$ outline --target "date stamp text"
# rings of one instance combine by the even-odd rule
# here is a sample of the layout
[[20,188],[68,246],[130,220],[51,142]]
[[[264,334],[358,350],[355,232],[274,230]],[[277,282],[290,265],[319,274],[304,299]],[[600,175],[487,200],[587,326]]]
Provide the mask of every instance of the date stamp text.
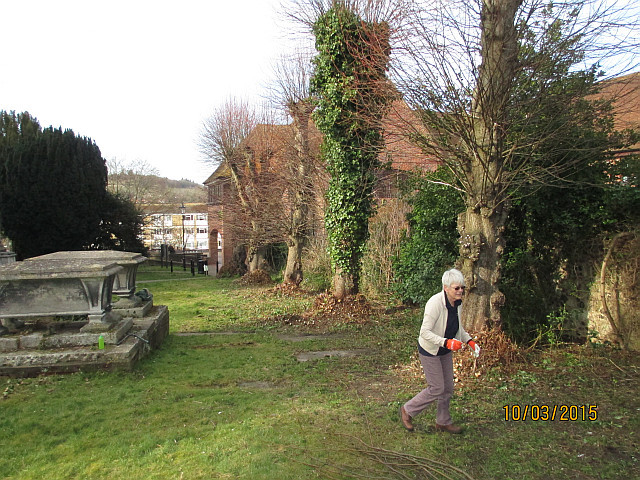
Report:
[[598,416],[598,410],[597,405],[586,404],[582,405],[546,405],[528,404],[522,405],[515,404],[503,406],[505,421],[553,421],[557,420],[562,421],[596,421]]

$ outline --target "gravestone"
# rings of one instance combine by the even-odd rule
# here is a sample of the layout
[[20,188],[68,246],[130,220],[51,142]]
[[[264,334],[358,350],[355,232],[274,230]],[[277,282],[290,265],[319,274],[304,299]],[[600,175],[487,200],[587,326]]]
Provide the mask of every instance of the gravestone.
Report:
[[112,323],[114,319],[110,314],[112,290],[115,276],[123,268],[113,261],[95,261],[73,257],[53,259],[41,259],[37,257],[29,260],[0,266],[0,319],[71,316],[86,315],[90,324],[103,324]]
[[135,296],[137,270],[139,265],[148,259],[139,253],[115,251],[100,251],[69,251],[57,252],[36,257],[26,260],[39,262],[56,261],[66,262],[82,260],[88,262],[113,262],[122,267],[120,271],[116,272],[113,282],[112,294],[119,296],[118,301],[110,303],[114,312],[129,316],[140,317],[145,315],[152,306],[152,302],[146,302],[143,296]]
[[[151,349],[159,347],[168,333],[169,313],[166,306],[153,306],[152,296],[145,288],[142,297],[135,293],[137,267],[147,259],[138,253],[110,251],[79,251],[75,252],[58,252],[0,266],[0,321],[6,326],[0,340],[0,374],[21,375],[37,374],[42,371],[63,372],[94,368],[130,368]],[[113,295],[116,291],[120,298],[115,304],[120,308],[114,308]]]

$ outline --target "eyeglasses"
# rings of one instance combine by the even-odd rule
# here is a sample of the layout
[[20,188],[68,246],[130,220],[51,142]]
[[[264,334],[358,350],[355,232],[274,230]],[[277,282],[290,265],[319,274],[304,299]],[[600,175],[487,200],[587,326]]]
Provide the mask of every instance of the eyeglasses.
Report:
[[456,291],[462,290],[465,290],[466,287],[464,286],[457,286],[452,288]]

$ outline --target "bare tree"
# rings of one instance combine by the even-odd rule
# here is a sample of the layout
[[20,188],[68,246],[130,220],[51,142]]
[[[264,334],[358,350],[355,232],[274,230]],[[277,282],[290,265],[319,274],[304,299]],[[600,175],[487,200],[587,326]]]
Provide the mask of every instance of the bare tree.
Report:
[[233,186],[233,194],[225,208],[231,213],[226,216],[228,224],[224,227],[233,229],[235,239],[246,244],[249,273],[261,267],[264,246],[281,238],[278,230],[275,226],[282,223],[277,218],[283,214],[282,199],[282,183],[275,174],[271,162],[276,150],[280,148],[283,142],[279,139],[279,130],[271,118],[260,117],[248,103],[234,99],[229,99],[211,115],[204,124],[200,139],[201,150],[213,165],[226,170]]
[[[465,200],[466,210],[457,218],[460,241],[460,267],[468,280],[467,310],[468,328],[478,330],[488,325],[499,324],[504,297],[499,288],[501,254],[504,247],[503,231],[511,199],[525,185],[559,182],[572,166],[569,160],[576,150],[557,140],[571,133],[571,122],[581,122],[581,118],[567,118],[564,123],[555,122],[548,116],[550,101],[571,108],[595,90],[594,82],[584,81],[585,89],[572,89],[569,94],[546,87],[552,84],[555,88],[577,68],[596,78],[597,53],[601,59],[627,53],[637,42],[633,27],[623,11],[595,0],[580,0],[551,5],[538,0],[433,0],[417,1],[405,13],[409,15],[405,32],[396,48],[394,79],[414,114],[406,123],[406,130],[425,152],[435,156],[454,173]],[[526,78],[548,79],[535,85],[535,90],[526,88]],[[551,156],[548,149],[557,141],[558,148]]]
[[283,282],[299,285],[303,278],[302,253],[308,235],[311,212],[310,207],[314,192],[314,171],[316,167],[317,152],[311,142],[312,129],[311,116],[314,106],[309,89],[310,67],[311,69],[310,56],[300,52],[290,58],[283,57],[275,68],[274,101],[291,117],[293,155],[288,157],[281,172],[285,177],[289,211],[284,228],[287,240],[288,252]]
[[108,174],[108,189],[113,193],[127,197],[140,210],[143,204],[155,203],[160,196],[157,187],[157,183],[153,177],[158,175],[158,170],[145,160],[139,159],[129,162],[122,161],[115,157],[107,162]]

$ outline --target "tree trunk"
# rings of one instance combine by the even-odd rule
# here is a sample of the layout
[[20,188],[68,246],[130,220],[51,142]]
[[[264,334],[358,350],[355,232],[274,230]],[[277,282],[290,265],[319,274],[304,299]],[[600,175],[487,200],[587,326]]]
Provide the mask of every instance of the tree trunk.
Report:
[[263,248],[257,245],[260,238],[259,224],[252,218],[251,223],[252,228],[249,237],[247,248],[247,261],[248,273],[252,273],[259,269],[263,262],[264,256]]
[[304,100],[290,104],[290,112],[292,116],[295,135],[294,144],[297,166],[295,170],[293,182],[294,187],[292,213],[288,245],[288,253],[283,282],[299,285],[303,278],[302,259],[302,250],[307,234],[307,220],[309,212],[309,194],[311,187],[308,183],[308,166],[310,158],[309,137],[308,129],[310,116],[314,106]]
[[493,209],[485,208],[469,207],[458,217],[458,228],[460,235],[460,268],[467,282],[467,295],[464,302],[465,315],[463,320],[465,329],[472,331],[479,331],[489,327],[500,325],[500,309],[504,303],[504,295],[498,288],[501,270],[501,257],[504,247],[504,239],[502,234],[507,216],[507,209],[502,205]]
[[262,266],[266,263],[264,247],[249,246],[247,253],[247,261],[248,273],[252,273],[263,267]]
[[359,290],[358,281],[353,275],[345,273],[340,269],[336,269],[333,279],[333,296],[337,299],[343,299],[348,296],[357,294]]
[[474,124],[473,138],[469,148],[467,160],[462,166],[466,187],[466,211],[459,216],[458,223],[460,238],[461,269],[468,283],[468,289],[465,301],[465,327],[477,331],[487,327],[500,325],[500,309],[504,303],[504,296],[498,289],[501,267],[501,257],[504,247],[503,231],[508,212],[507,193],[505,189],[504,164],[507,114],[511,92],[517,66],[518,42],[515,26],[516,12],[522,0],[485,0],[481,11],[481,64],[478,71],[471,114]]
[[295,285],[299,285],[303,281],[302,258],[302,243],[298,237],[293,237],[288,246],[288,250],[287,261],[284,276],[283,283],[290,283]]

